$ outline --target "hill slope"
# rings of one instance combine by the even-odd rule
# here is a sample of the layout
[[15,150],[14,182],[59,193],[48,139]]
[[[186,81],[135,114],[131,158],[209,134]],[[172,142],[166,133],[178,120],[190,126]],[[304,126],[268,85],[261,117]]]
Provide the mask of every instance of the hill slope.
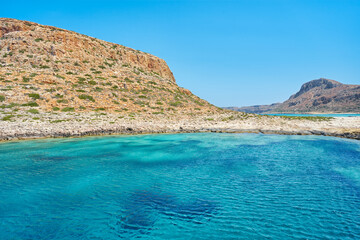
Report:
[[73,111],[77,112],[100,111],[133,113],[142,114],[167,114],[176,115],[196,113],[207,113],[220,111],[219,109],[194,95],[188,90],[178,86],[172,73],[164,60],[149,54],[120,45],[104,41],[66,30],[25,21],[4,18],[0,18],[0,100],[1,108],[29,108],[36,107],[41,111]]
[[299,91],[284,102],[270,105],[261,105],[238,108],[227,108],[230,109],[247,112],[262,113],[289,112],[299,113],[312,112],[360,112],[360,85],[348,85],[329,79],[321,78],[319,79],[310,81],[302,85]]

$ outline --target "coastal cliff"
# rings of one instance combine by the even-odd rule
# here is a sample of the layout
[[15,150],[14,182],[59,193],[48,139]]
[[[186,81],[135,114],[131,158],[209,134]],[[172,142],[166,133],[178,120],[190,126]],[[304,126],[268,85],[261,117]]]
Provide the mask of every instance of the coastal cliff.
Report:
[[216,112],[221,110],[194,95],[188,90],[178,86],[170,69],[164,60],[147,53],[117,44],[104,41],[74,32],[50,26],[46,26],[31,22],[4,18],[0,18],[0,104],[5,108],[18,108],[33,109],[43,111],[57,111],[86,112],[93,111],[120,112],[130,114],[167,114],[178,115],[190,113]]

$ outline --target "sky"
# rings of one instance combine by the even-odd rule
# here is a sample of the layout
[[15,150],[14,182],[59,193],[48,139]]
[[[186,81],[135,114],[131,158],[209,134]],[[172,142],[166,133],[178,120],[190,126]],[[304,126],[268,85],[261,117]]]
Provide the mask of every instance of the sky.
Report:
[[74,1],[63,0],[59,1],[2,1],[0,11],[0,17],[15,18],[63,28],[111,42],[120,44],[158,56],[167,62],[174,75],[179,86],[187,88],[200,97],[217,106],[243,106],[281,102],[299,90],[302,84],[308,81],[322,77],[336,80],[348,84],[360,84],[360,0],[354,0],[179,0],[162,0]]

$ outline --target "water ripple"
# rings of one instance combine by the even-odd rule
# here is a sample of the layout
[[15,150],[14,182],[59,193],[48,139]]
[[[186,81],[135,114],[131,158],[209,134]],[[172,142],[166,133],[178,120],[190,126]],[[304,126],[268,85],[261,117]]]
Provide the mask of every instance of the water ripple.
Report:
[[360,159],[360,142],[326,137],[261,135],[251,134],[179,134],[175,135],[153,135],[118,137],[99,137],[68,140],[64,139],[28,141],[16,143],[5,143],[0,145],[0,239],[131,239],[135,238],[154,239],[360,239]]

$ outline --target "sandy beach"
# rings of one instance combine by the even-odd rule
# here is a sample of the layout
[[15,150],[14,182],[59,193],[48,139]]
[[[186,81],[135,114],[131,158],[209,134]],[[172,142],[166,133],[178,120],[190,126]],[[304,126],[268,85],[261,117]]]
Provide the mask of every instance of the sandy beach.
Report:
[[[75,137],[97,135],[125,134],[167,133],[200,132],[259,133],[269,134],[312,135],[321,135],[341,137],[355,139],[360,139],[360,117],[311,118],[290,118],[274,116],[263,116],[252,114],[246,114],[234,112],[230,112],[214,115],[196,115],[198,116],[185,115],[181,118],[164,115],[148,116],[138,115],[124,116],[119,114],[101,113],[64,113],[60,112],[56,114],[52,113],[42,113],[29,115],[29,113],[20,113],[9,120],[0,122],[0,140],[3,141],[39,138],[70,137]],[[8,115],[1,113],[0,120]]]

